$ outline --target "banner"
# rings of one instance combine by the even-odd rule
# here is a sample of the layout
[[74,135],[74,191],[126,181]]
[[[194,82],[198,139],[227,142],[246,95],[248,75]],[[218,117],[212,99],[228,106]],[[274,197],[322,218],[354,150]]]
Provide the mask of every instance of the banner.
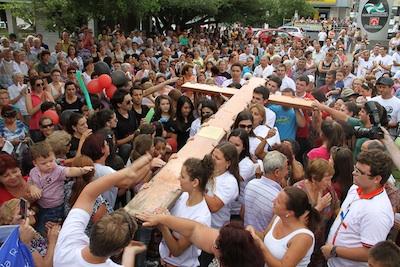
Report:
[[380,0],[361,0],[359,5],[358,18],[358,24],[361,29],[362,33],[367,33],[370,40],[386,40],[388,31],[390,18],[393,2],[394,1]]
[[332,6],[336,5],[336,0],[305,0],[309,3],[314,6]]

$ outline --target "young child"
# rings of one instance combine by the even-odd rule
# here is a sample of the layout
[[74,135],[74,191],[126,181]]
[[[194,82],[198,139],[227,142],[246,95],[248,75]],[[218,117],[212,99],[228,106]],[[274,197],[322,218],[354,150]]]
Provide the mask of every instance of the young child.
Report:
[[400,249],[396,244],[389,240],[390,241],[382,241],[374,245],[369,251],[368,260],[369,266],[374,267],[392,267],[399,266],[400,260]]
[[35,144],[31,146],[31,154],[33,161],[35,167],[30,172],[28,180],[29,188],[31,195],[36,199],[38,199],[37,203],[39,207],[38,219],[37,223],[36,230],[41,233],[45,230],[45,223],[48,221],[57,222],[60,218],[64,219],[64,182],[67,177],[73,177],[80,176],[94,170],[93,166],[88,166],[79,168],[75,167],[65,167],[57,165],[55,155],[52,149],[48,143],[43,141]]
[[341,68],[337,70],[336,75],[336,81],[334,86],[333,89],[328,92],[327,92],[326,96],[327,98],[331,97],[335,100],[337,100],[339,98],[342,91],[344,87],[344,80],[346,73],[345,69]]
[[166,152],[166,147],[167,143],[165,139],[166,138],[156,136],[154,139],[154,157],[157,157],[161,155],[161,159],[165,160]]

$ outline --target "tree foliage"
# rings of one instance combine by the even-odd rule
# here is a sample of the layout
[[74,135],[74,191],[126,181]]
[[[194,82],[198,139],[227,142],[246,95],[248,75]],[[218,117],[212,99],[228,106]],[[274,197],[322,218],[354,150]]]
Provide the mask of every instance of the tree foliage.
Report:
[[10,9],[13,14],[34,25],[35,14],[39,12],[47,15],[47,19],[43,22],[48,29],[59,30],[66,29],[71,31],[75,27],[86,23],[89,19],[114,21],[127,20],[137,20],[151,16],[155,18],[156,25],[161,32],[175,24],[184,29],[203,24],[209,20],[218,22],[233,23],[239,22],[250,25],[265,23],[275,26],[281,25],[284,18],[292,18],[297,9],[300,16],[306,16],[313,15],[314,11],[313,7],[304,0],[195,0],[100,0],[33,0],[29,2],[21,0],[13,3],[3,4],[3,8]]
[[35,15],[34,10],[33,10],[31,5],[26,2],[15,2],[13,3],[8,3],[2,4],[0,5],[0,9],[5,10],[10,10],[12,15],[16,17],[18,17],[22,19],[26,22],[32,25],[35,25]]
[[315,9],[305,0],[266,0],[268,7],[269,15],[265,21],[272,26],[278,26],[282,25],[284,19],[292,19],[296,11],[298,11],[299,17],[303,16],[305,17],[309,16],[313,16]]

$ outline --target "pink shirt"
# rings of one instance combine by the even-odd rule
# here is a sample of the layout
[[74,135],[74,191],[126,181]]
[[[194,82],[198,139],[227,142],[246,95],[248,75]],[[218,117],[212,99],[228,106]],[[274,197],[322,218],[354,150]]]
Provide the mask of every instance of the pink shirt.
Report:
[[50,208],[59,206],[64,203],[64,182],[67,178],[66,177],[66,173],[69,168],[57,165],[53,171],[42,176],[41,177],[41,172],[38,167],[34,167],[30,172],[28,180],[28,184],[33,184],[42,189],[42,197],[36,202],[43,208]]
[[326,147],[320,146],[320,147],[312,149],[307,155],[308,156],[310,160],[317,158],[321,158],[327,160],[329,160],[330,156],[328,149]]

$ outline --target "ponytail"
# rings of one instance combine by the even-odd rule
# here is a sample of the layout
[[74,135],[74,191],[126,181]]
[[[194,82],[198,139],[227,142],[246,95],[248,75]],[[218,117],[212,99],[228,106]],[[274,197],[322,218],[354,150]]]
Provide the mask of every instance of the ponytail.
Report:
[[307,204],[309,205],[309,211],[307,217],[307,228],[313,232],[314,232],[317,227],[318,224],[321,218],[319,213],[315,208],[311,207],[311,204]]

